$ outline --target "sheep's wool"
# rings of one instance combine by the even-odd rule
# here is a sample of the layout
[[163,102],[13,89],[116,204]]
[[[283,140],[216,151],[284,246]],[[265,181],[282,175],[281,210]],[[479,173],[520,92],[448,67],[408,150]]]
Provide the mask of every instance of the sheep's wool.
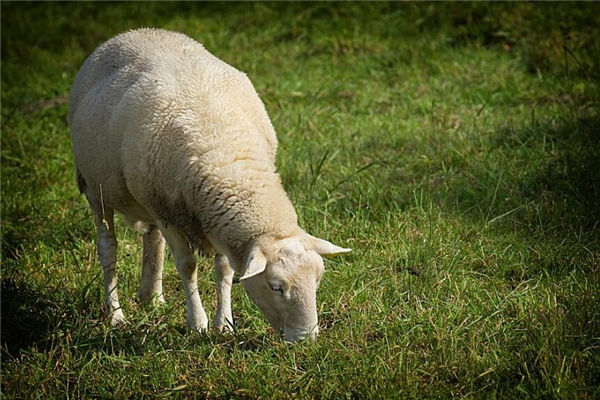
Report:
[[240,247],[265,232],[275,232],[284,236],[296,229],[296,214],[282,187],[275,169],[276,135],[263,105],[246,75],[210,54],[201,44],[182,34],[157,29],[141,29],[116,36],[102,45],[87,59],[77,77],[72,89],[70,115],[76,164],[87,185],[98,189],[105,207],[110,206],[135,220],[151,223],[158,219],[176,224],[193,244],[212,233],[216,234],[233,247]]

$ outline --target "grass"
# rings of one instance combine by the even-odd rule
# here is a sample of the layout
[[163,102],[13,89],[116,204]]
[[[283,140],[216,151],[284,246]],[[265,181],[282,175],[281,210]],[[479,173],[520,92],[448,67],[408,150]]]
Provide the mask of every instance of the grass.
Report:
[[[582,398],[600,397],[600,118],[599,111],[600,8],[597,4],[473,3],[344,4],[208,3],[2,3],[2,281],[2,398]],[[130,324],[118,330],[107,326],[91,215],[76,188],[65,99],[79,66],[94,47],[120,31],[141,26],[155,26],[182,31],[202,42],[214,54],[249,74],[279,134],[278,168],[304,228],[355,252],[330,261],[317,298],[322,328],[318,342],[288,346],[277,337],[237,284],[233,289],[236,334],[190,334],[185,331],[185,300],[171,257],[167,259],[165,275],[166,306],[156,309],[141,307],[133,300],[139,283],[140,238],[118,221],[120,292]],[[201,296],[210,315],[215,313],[215,284],[210,260],[200,260]]]

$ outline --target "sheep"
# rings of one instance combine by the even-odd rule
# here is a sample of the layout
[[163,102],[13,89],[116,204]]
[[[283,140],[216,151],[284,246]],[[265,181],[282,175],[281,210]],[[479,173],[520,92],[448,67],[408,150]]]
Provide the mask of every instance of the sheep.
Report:
[[322,256],[334,256],[351,250],[312,236],[299,227],[295,210],[283,187],[275,166],[277,137],[264,106],[247,76],[211,54],[199,43],[183,34],[159,29],[144,28],[123,33],[103,43],[86,59],[76,77],[71,90],[69,116],[78,187],[86,197],[95,219],[98,257],[103,269],[106,297],[111,323],[117,325],[125,322],[117,291],[116,258],[117,242],[115,234],[114,211],[120,212],[126,222],[142,233],[143,254],[139,298],[141,302],[163,302],[162,281],[165,241],[171,249],[186,295],[188,329],[200,331],[208,330],[208,319],[199,297],[195,251],[210,248],[216,253],[214,263],[217,282],[217,305],[214,327],[220,331],[232,327],[231,290],[233,275],[237,273],[246,292],[276,331],[283,333],[286,341],[292,342],[307,337],[314,340],[318,332],[316,290],[324,270]]

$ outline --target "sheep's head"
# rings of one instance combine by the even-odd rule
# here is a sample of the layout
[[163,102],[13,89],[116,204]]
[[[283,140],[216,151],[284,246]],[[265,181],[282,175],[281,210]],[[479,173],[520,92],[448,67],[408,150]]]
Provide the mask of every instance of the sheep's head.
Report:
[[318,322],[316,302],[316,293],[319,283],[324,271],[323,261],[321,255],[332,256],[346,252],[351,250],[336,246],[327,241],[303,234],[283,239],[266,248],[256,245],[251,250],[246,263],[244,275],[240,278],[244,287],[252,300],[261,310],[275,330],[284,333],[286,341],[292,342],[307,337],[314,340],[318,332]]

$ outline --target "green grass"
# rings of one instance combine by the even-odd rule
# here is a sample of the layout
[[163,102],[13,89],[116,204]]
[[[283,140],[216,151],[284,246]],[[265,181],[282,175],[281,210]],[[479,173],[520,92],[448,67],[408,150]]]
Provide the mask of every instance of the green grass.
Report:
[[[1,312],[2,398],[477,398],[600,398],[600,39],[599,4],[469,3],[374,4],[178,3],[2,3],[2,183],[2,229]],[[118,220],[120,292],[130,325],[114,330],[105,321],[102,278],[95,253],[95,237],[91,214],[76,187],[65,100],[76,72],[87,55],[102,42],[120,31],[141,26],[155,26],[182,31],[202,42],[215,55],[249,74],[279,134],[278,169],[306,230],[355,251],[328,262],[317,300],[322,328],[317,342],[288,346],[275,335],[238,285],[233,288],[236,334],[191,334],[185,332],[185,299],[170,256],[165,269],[165,307],[156,309],[141,307],[133,300],[139,283],[140,239]],[[201,295],[210,316],[215,310],[215,284],[210,260],[200,260]]]

